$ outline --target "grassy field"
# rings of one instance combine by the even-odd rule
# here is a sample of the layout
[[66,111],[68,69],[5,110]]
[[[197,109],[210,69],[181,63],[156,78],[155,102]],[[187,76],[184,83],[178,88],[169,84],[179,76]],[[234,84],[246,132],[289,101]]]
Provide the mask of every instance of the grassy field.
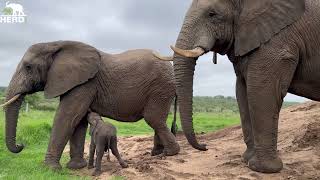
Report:
[[[73,177],[69,171],[65,169],[58,173],[56,173],[44,167],[42,163],[44,158],[50,133],[53,116],[53,112],[35,111],[37,112],[31,112],[27,114],[21,113],[19,122],[18,127],[18,142],[26,145],[25,149],[19,154],[14,154],[9,152],[5,146],[4,137],[4,116],[3,112],[0,112],[0,125],[1,129],[0,138],[0,179],[16,180],[17,179],[21,180],[28,179],[50,179],[55,180],[66,179],[78,179],[77,177]],[[61,162],[65,164],[67,160],[67,156],[64,156]]]
[[[4,141],[4,115],[3,111],[0,111],[0,179],[5,179],[14,180],[19,179],[23,180],[28,179],[44,179],[48,180],[74,179],[92,179],[89,177],[78,177],[72,174],[72,171],[70,171],[65,168],[60,172],[54,172],[44,167],[42,163],[43,162],[47,147],[51,129],[52,122],[54,115],[54,111],[45,111],[31,110],[29,113],[21,112],[19,119],[17,137],[17,142],[22,143],[26,145],[25,149],[20,154],[11,154],[6,148]],[[203,132],[209,132],[229,126],[239,124],[239,115],[236,113],[194,113],[194,122],[195,128],[198,133]],[[123,123],[110,120],[118,129],[118,134],[121,136],[153,134],[153,131],[143,120],[136,123]],[[64,167],[69,158],[67,153],[62,157],[62,165]],[[168,124],[171,124],[173,118],[172,118],[171,114],[168,118]],[[178,127],[181,128],[180,121],[178,117]]]

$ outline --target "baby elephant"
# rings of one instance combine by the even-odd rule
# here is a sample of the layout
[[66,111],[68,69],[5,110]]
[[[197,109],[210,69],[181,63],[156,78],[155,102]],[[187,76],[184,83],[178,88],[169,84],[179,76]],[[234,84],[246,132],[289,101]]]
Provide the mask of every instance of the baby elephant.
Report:
[[101,161],[104,154],[104,152],[108,152],[108,160],[109,158],[109,149],[111,149],[113,155],[116,157],[120,164],[123,168],[127,168],[128,166],[126,162],[121,158],[117,148],[117,143],[116,128],[111,124],[103,121],[100,115],[96,113],[92,112],[91,111],[88,115],[88,121],[90,125],[91,144],[90,145],[89,160],[88,169],[90,169],[94,167],[93,165],[94,161],[94,154],[96,150],[96,160],[95,164],[96,168],[93,174],[95,176],[97,176],[101,174]]

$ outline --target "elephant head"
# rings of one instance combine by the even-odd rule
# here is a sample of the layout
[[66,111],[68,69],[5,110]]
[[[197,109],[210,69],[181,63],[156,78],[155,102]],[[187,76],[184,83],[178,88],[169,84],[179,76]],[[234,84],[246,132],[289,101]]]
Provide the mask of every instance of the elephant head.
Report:
[[193,79],[196,62],[198,57],[210,51],[224,55],[225,53],[230,57],[243,57],[252,52],[268,41],[283,29],[300,18],[304,12],[305,7],[304,0],[193,0],[192,4],[186,15],[175,47],[171,47],[175,53],[173,58],[174,64],[174,69],[180,114],[182,121],[182,127],[189,142],[194,148],[201,150],[206,150],[205,146],[198,143],[195,136],[192,120],[192,115]]
[[16,129],[18,120],[19,110],[24,99],[25,95],[40,91],[44,91],[45,96],[48,98],[53,98],[62,95],[74,87],[87,81],[97,73],[100,61],[100,54],[96,49],[83,43],[68,41],[58,41],[56,42],[35,44],[28,49],[18,66],[9,84],[6,97],[7,103],[4,104],[5,108],[6,128],[5,126],[6,136],[6,145],[9,150],[14,153],[18,153],[22,150],[24,146],[20,144],[16,144]]

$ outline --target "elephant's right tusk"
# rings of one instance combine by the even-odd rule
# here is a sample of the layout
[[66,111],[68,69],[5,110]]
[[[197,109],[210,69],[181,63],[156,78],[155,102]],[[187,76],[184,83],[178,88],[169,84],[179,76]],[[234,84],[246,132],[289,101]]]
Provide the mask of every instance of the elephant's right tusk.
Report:
[[170,46],[173,51],[178,54],[185,57],[190,58],[198,58],[198,57],[203,55],[204,53],[205,55],[205,50],[203,48],[199,47],[197,47],[192,50],[185,50],[172,46]]
[[154,51],[152,52],[155,57],[163,61],[173,61],[173,56],[169,56],[169,57],[162,56],[157,52]]
[[1,105],[0,106],[0,107],[4,107],[9,105],[15,101],[19,98],[21,94],[18,94],[16,95],[8,101],[5,103]]

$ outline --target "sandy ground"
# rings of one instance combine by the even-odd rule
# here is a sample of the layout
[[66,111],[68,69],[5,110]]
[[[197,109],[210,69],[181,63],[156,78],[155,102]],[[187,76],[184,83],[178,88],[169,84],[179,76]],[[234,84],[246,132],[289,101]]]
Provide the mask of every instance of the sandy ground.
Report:
[[[178,155],[171,157],[151,157],[150,153],[153,143],[153,137],[129,137],[119,138],[119,150],[124,158],[129,164],[129,168],[123,170],[112,155],[111,162],[108,163],[105,156],[102,169],[104,173],[96,179],[108,179],[112,176],[122,176],[128,179],[140,180],[157,179],[169,180],[180,179],[238,179],[242,180],[261,179],[286,179],[290,180],[301,179],[320,179],[320,103],[308,102],[308,103],[284,109],[281,113],[280,118],[279,136],[278,145],[279,153],[284,163],[284,168],[281,173],[273,174],[263,174],[254,172],[247,168],[246,164],[242,162],[241,155],[245,151],[245,146],[242,139],[241,127],[234,127],[213,133],[201,135],[197,135],[200,141],[208,144],[209,151],[201,152],[194,149],[189,145],[183,135],[178,135],[177,140],[181,147],[181,151]],[[79,175],[91,175],[92,171],[85,169],[75,172]],[[88,145],[86,151],[86,156],[88,153]]]

